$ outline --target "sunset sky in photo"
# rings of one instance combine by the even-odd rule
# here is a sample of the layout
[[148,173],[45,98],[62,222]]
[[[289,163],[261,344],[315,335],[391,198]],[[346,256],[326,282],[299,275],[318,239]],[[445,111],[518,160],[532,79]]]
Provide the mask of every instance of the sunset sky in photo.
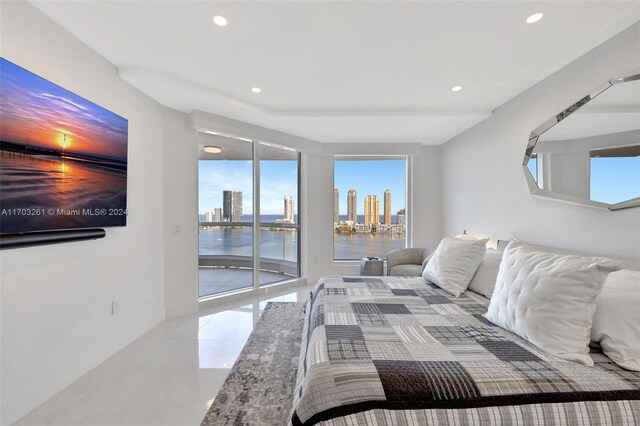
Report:
[[36,146],[53,149],[61,149],[66,136],[66,150],[70,153],[81,153],[123,159],[127,158],[127,143],[128,121],[123,118],[0,57],[0,59],[0,134],[2,141]]

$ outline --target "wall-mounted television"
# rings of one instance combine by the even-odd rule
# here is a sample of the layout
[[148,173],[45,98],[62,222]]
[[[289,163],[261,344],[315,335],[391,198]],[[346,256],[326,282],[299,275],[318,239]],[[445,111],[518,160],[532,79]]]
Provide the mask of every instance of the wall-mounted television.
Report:
[[15,234],[43,231],[119,226],[125,226],[127,214],[127,162],[128,120],[65,89],[5,59],[0,57],[0,235]]

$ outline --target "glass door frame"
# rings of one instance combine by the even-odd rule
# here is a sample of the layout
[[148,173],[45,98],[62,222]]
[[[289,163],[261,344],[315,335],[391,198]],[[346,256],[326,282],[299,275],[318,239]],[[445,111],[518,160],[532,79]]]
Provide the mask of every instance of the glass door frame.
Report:
[[[404,248],[413,247],[413,187],[414,155],[406,154],[333,154],[332,159],[332,185],[331,190],[333,196],[333,191],[335,187],[335,162],[341,160],[351,161],[368,160],[405,160],[405,243]],[[334,229],[331,229],[332,235],[332,263],[335,265],[342,265],[349,264],[353,265],[360,264],[360,259],[335,259],[335,239]]]
[[[257,289],[288,282],[301,277],[301,194],[301,152],[295,149],[279,145],[253,140],[253,156],[254,160],[253,171],[253,225],[254,229],[253,240],[253,288]],[[261,262],[262,260],[260,256],[261,250],[260,242],[261,244],[260,195],[260,188],[261,184],[260,173],[260,163],[262,160],[260,146],[268,146],[272,148],[287,150],[296,153],[297,171],[297,200],[296,204],[297,210],[297,220],[295,224],[297,235],[297,257],[296,268],[297,276],[261,286],[260,282]]]
[[[253,236],[252,259],[252,276],[253,280],[252,285],[240,289],[200,296],[198,298],[199,302],[227,297],[244,292],[256,290],[266,287],[290,283],[291,281],[300,279],[301,275],[302,253],[302,240],[301,236],[302,232],[301,215],[302,202],[301,198],[302,158],[301,151],[286,146],[264,142],[257,140],[252,140],[224,135],[219,135],[234,139],[241,139],[242,141],[252,143],[252,187],[253,191],[252,196],[252,218]],[[263,145],[273,148],[287,150],[295,153],[297,165],[297,200],[296,204],[297,210],[297,219],[295,224],[295,228],[297,233],[297,244],[296,251],[297,255],[296,268],[296,276],[260,286],[261,247],[260,190],[261,181],[260,177],[261,147]]]

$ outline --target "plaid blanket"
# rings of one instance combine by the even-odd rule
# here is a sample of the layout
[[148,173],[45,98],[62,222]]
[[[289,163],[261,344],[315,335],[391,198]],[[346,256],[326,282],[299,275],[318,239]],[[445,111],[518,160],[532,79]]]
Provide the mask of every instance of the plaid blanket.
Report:
[[592,367],[556,358],[517,336],[484,320],[488,299],[469,291],[457,299],[422,278],[399,277],[337,277],[321,279],[308,300],[291,421],[292,425],[379,425],[468,424],[472,425],[519,424],[640,424],[640,373],[623,370],[600,354],[595,356],[596,365]]

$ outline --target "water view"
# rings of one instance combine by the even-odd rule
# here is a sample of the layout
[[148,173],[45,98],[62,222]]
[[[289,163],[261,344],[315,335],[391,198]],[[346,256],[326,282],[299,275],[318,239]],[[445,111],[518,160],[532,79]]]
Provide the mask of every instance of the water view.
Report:
[[[381,234],[352,234],[346,235],[334,234],[334,259],[359,259],[364,256],[375,256],[384,257],[388,252],[405,246],[404,236]],[[251,227],[245,228],[217,228],[201,229],[199,236],[199,254],[203,256],[210,255],[214,256],[223,255],[252,257],[253,253],[253,231]],[[261,230],[261,257],[263,258],[296,262],[297,256],[298,232],[290,230],[275,231],[267,230]]]
[[0,188],[2,188],[2,200],[0,204],[0,227],[3,232],[22,232],[49,229],[62,229],[82,227],[117,226],[126,224],[126,171],[108,170],[97,164],[55,156],[41,155],[36,156],[0,150]]
[[0,57],[0,167],[0,190],[2,194],[0,222],[0,233],[9,233],[82,227],[121,226],[126,224],[126,189],[128,120]]
[[[201,229],[199,235],[199,254],[202,256],[219,256],[223,255],[253,257],[253,230],[251,227],[241,228],[220,228],[216,227],[212,228]],[[294,230],[271,231],[262,229],[260,239],[261,258],[279,260],[285,260],[293,262],[297,262],[297,256],[298,232]]]

